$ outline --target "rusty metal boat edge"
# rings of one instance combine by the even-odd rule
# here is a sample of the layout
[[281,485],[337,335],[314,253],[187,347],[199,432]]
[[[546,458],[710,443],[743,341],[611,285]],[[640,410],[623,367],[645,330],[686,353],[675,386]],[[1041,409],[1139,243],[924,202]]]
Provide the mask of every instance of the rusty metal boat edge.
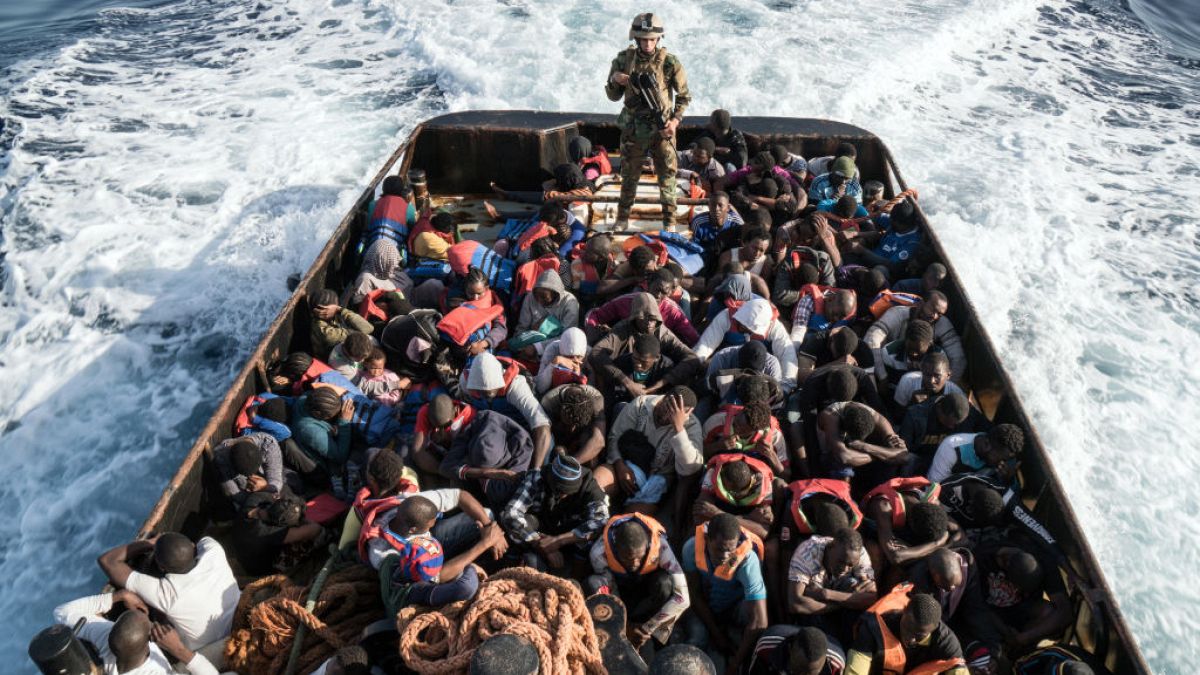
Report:
[[[211,448],[229,435],[231,424],[246,397],[266,388],[266,365],[307,342],[307,335],[297,335],[292,327],[307,314],[302,300],[307,292],[325,287],[326,280],[340,277],[342,259],[363,221],[363,211],[383,177],[417,166],[426,170],[433,194],[483,193],[490,178],[503,175],[507,185],[531,185],[566,153],[568,139],[581,133],[596,143],[616,148],[618,133],[614,116],[585,113],[553,113],[533,111],[472,111],[441,115],[416,126],[403,144],[393,152],[344,217],[239,372],[136,535],[143,539],[156,531],[176,530],[198,535],[207,525],[202,500],[204,459]],[[1029,450],[1022,472],[1024,502],[1060,542],[1078,578],[1068,584],[1076,619],[1066,638],[1098,654],[1115,674],[1150,672],[1050,462],[1050,456],[1030,420],[974,306],[963,291],[962,282],[937,235],[918,206],[922,224],[939,257],[949,269],[950,316],[960,331],[968,359],[968,380],[975,397],[989,417],[1018,424],[1028,432]],[[859,165],[865,177],[883,180],[889,196],[908,187],[889,149],[877,136],[861,128],[828,120],[768,117],[739,117],[736,121],[752,147],[781,142],[806,157],[831,152],[838,141],[849,140],[859,146]],[[706,118],[687,118],[679,130],[683,140],[703,127]]]

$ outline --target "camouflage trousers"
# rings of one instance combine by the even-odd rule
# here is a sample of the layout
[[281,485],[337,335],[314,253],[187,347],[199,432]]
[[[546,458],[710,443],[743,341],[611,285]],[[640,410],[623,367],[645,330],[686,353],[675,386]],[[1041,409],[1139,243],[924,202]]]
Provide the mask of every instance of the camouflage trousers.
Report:
[[677,159],[674,142],[662,137],[656,124],[652,119],[630,114],[626,111],[619,117],[622,127],[620,152],[622,157],[621,176],[622,182],[617,214],[618,221],[627,221],[631,212],[645,155],[649,153],[652,159],[659,189],[664,229],[673,227],[677,197],[676,179],[677,171]]

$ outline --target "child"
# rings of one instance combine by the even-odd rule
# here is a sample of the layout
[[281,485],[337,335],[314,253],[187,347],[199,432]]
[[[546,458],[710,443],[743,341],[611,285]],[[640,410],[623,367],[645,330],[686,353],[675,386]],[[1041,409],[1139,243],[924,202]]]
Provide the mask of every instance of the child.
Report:
[[374,346],[373,340],[367,334],[354,332],[349,335],[331,351],[328,364],[353,382],[358,378],[363,361],[369,356]]
[[360,370],[354,380],[355,384],[370,398],[386,405],[395,407],[399,405],[400,400],[411,381],[407,378],[401,378],[395,373],[386,368],[386,355],[379,347],[373,347],[363,362]]

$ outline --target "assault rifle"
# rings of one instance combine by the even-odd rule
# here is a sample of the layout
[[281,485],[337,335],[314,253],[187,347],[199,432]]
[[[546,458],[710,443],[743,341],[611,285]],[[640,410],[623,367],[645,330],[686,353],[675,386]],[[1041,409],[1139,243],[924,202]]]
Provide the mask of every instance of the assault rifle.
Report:
[[640,72],[631,76],[630,83],[637,95],[654,114],[655,122],[660,130],[665,128],[670,118],[671,110],[666,107],[666,103],[661,98],[657,79],[653,73],[647,72]]

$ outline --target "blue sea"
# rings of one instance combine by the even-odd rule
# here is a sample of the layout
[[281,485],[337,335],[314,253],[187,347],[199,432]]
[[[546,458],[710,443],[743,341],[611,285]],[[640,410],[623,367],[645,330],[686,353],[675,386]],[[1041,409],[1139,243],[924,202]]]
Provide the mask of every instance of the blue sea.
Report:
[[633,15],[650,7],[667,21],[667,45],[688,67],[696,111],[834,118],[873,130],[889,144],[944,241],[1035,422],[1145,655],[1157,673],[1188,673],[1199,662],[1200,458],[1200,0],[847,0],[661,0],[657,3],[508,0],[255,0],[43,0],[0,4],[0,508],[0,610],[9,627],[0,638],[2,670],[26,672],[25,647],[56,604],[100,588],[96,554],[131,537],[287,294],[285,278],[307,266],[368,178],[420,120],[447,111],[503,107],[617,112],[602,92],[603,78]]

